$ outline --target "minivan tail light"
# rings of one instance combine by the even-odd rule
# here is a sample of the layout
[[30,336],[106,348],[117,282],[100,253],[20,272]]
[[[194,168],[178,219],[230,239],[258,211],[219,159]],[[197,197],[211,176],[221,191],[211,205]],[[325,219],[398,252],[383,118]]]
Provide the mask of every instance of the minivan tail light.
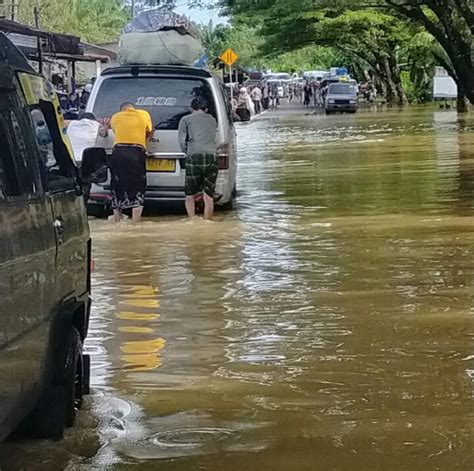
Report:
[[228,144],[223,144],[218,147],[216,155],[219,170],[225,170],[229,169],[229,163],[230,145]]

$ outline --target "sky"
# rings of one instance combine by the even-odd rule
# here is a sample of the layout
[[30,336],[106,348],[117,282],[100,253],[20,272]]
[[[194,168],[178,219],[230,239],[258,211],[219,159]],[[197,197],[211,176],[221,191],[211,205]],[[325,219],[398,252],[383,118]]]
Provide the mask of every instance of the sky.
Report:
[[[209,9],[192,9],[187,6],[188,2],[184,0],[177,0],[177,8],[174,9],[178,13],[184,14],[194,21],[198,23],[203,23],[207,24],[211,19],[214,24],[225,23],[226,20],[218,15],[217,11]],[[208,2],[212,4],[212,1]]]

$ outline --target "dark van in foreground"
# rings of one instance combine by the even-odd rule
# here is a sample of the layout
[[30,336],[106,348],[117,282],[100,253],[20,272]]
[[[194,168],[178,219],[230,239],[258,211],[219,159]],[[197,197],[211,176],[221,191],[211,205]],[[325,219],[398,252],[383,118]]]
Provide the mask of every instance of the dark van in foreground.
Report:
[[31,68],[23,55],[4,35],[0,33],[0,294],[0,441],[17,428],[37,436],[61,437],[64,427],[73,425],[76,411],[81,405],[83,394],[88,393],[89,362],[81,348],[87,334],[90,306],[91,246],[83,194],[64,128],[57,97],[51,85]]

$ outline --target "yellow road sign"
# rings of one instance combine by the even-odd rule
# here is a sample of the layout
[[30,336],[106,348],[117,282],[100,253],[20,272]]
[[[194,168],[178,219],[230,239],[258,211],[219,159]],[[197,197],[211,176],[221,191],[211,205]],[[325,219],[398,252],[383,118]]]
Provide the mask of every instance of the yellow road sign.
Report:
[[233,65],[238,59],[240,57],[230,48],[224,52],[220,58],[223,62],[229,66]]

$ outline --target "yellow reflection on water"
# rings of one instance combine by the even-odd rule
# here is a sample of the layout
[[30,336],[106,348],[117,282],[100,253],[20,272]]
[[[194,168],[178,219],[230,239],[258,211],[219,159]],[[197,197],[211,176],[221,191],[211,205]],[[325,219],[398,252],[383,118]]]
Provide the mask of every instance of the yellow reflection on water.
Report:
[[137,298],[156,297],[159,293],[159,292],[158,288],[154,288],[150,286],[138,286],[133,288],[133,293],[131,294],[123,294],[119,295],[122,297],[129,298]]
[[141,354],[156,353],[160,351],[165,347],[166,341],[162,338],[158,338],[151,340],[147,340],[129,341],[124,343],[121,347],[122,352],[132,354]]
[[122,310],[116,314],[116,318],[126,321],[132,321],[134,325],[125,325],[119,327],[119,331],[126,334],[135,334],[134,340],[124,340],[120,348],[123,353],[121,357],[124,364],[124,369],[131,371],[149,371],[158,368],[162,365],[162,360],[160,354],[166,343],[163,338],[150,338],[154,333],[154,329],[148,325],[140,325],[140,322],[150,322],[158,320],[160,316],[156,311],[160,306],[158,298],[159,290],[150,286],[139,285],[131,288],[131,292],[122,294],[120,304],[133,307],[140,312]]
[[140,313],[129,311],[122,311],[116,314],[117,318],[122,320],[141,321],[151,321],[156,320],[161,316],[158,314],[152,314]]
[[126,354],[122,356],[126,370],[139,371],[149,371],[158,368],[163,364],[159,353],[166,346],[166,341],[162,338],[156,338],[158,339],[148,340],[130,341],[126,342],[121,346],[121,350]]
[[154,355],[141,354],[139,355],[122,355],[122,360],[125,364],[124,366],[126,370],[138,372],[141,371],[151,371],[160,367],[161,367],[162,363],[160,356]]
[[120,328],[119,326],[119,331],[125,333],[133,333],[146,334],[150,334],[154,332],[152,328],[147,327],[131,326],[121,326]]
[[123,304],[134,307],[143,308],[149,308],[153,309],[155,308],[159,308],[160,305],[158,300],[156,299],[141,299],[133,298],[133,299],[122,301],[121,304]]

